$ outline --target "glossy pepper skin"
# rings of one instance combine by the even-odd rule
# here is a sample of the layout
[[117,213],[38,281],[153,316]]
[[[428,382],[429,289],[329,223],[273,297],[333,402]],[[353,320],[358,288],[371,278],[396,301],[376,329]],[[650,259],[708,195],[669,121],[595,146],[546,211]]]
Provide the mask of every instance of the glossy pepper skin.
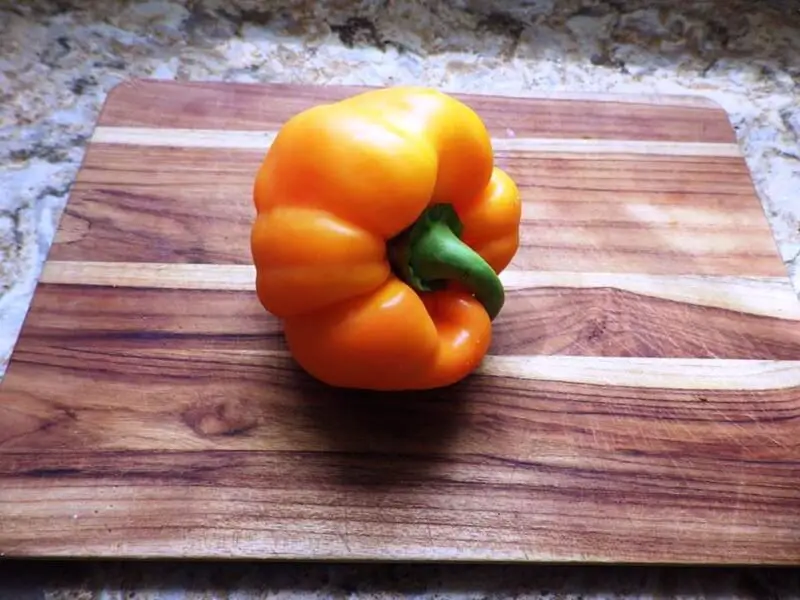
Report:
[[478,114],[449,95],[427,88],[399,87],[373,90],[334,103],[320,105],[295,115],[284,124],[266,155],[254,181],[254,201],[257,213],[250,237],[258,296],[265,309],[282,320],[288,348],[299,365],[315,378],[336,387],[391,391],[428,389],[450,385],[464,378],[478,366],[491,344],[492,320],[503,305],[503,289],[497,274],[510,263],[518,248],[521,206],[517,187],[507,174],[494,166],[490,137]]

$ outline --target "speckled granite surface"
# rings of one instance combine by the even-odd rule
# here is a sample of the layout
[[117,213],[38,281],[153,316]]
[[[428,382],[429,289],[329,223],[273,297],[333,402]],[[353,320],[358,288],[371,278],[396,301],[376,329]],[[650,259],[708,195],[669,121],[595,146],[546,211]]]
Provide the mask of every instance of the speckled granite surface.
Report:
[[640,600],[656,598],[734,600],[779,600],[795,598],[800,584],[800,574],[796,571],[774,570],[699,569],[595,567],[479,565],[444,566],[424,565],[380,565],[266,564],[241,563],[215,564],[163,563],[121,563],[24,565],[0,565],[0,600],[274,600],[294,598],[386,600],[404,598],[419,600],[449,599],[468,600]]
[[[800,2],[771,0],[646,1],[642,0],[363,0],[307,1],[203,0],[130,2],[85,0],[0,0],[0,215],[0,374],[5,368],[94,121],[109,89],[129,76],[236,81],[378,84],[420,83],[458,91],[518,93],[534,90],[700,93],[716,100],[728,110],[793,283],[800,289],[800,144]],[[673,580],[673,571],[568,571],[455,568],[360,570],[293,566],[223,570],[222,575],[234,578],[228,588],[217,586],[213,569],[99,568],[59,579],[48,588],[32,575],[14,598],[118,598],[137,581],[153,589],[139,598],[235,598],[288,597],[319,591],[314,597],[366,596],[383,598],[409,595],[427,597],[449,590],[459,597],[694,597],[774,597],[782,583],[759,575],[724,572]],[[237,577],[246,583],[239,593],[234,591]]]

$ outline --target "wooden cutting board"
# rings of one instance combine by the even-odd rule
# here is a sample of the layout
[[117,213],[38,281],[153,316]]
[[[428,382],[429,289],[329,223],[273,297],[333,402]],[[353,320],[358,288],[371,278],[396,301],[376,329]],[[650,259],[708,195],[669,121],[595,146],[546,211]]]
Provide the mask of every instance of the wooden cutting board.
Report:
[[509,294],[489,355],[478,372],[452,389],[416,394],[372,394],[331,390],[300,373],[287,354],[279,325],[256,302],[249,248],[252,179],[272,136],[284,120],[301,109],[361,91],[351,88],[138,81],[118,86],[108,98],[69,201],[0,394],[0,556],[202,557],[760,563],[800,563],[800,310],[725,112],[707,100],[679,97],[551,96],[525,99],[460,95],[485,119],[494,139],[497,162],[517,180],[524,198],[522,247],[504,278]]

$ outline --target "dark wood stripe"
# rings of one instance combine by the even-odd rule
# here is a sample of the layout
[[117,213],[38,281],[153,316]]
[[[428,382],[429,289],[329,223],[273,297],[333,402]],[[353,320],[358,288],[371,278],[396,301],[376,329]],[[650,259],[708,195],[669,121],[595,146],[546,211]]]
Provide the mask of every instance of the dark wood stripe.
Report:
[[[743,162],[737,158],[614,156],[590,157],[508,152],[497,159],[518,183],[526,207],[521,249],[512,265],[513,269],[668,274],[786,276],[785,268],[775,252],[774,241]],[[50,257],[57,260],[125,261],[134,254],[137,261],[251,264],[249,234],[254,215],[251,183],[263,153],[252,151],[154,148],[102,145],[91,147],[75,185]],[[693,176],[675,176],[684,170]]]
[[[519,187],[536,189],[538,195],[524,198],[529,201],[538,200],[544,192],[562,202],[581,202],[602,200],[620,205],[634,204],[646,194],[649,201],[662,206],[696,206],[695,197],[706,200],[699,205],[708,209],[750,208],[756,198],[747,166],[742,157],[688,156],[631,154],[539,152],[502,150],[495,153],[495,164],[509,172]],[[226,192],[228,187],[252,186],[252,180],[267,150],[237,149],[192,148],[95,143],[89,147],[76,184],[100,186],[117,185],[137,189],[161,188],[179,190],[186,186],[216,186]],[[715,197],[715,202],[707,204],[709,195]]]
[[[0,495],[15,503],[17,518],[9,519],[0,531],[0,549],[13,556],[42,554],[156,556],[167,553],[193,557],[286,557],[369,556],[385,559],[440,559],[454,556],[514,560],[570,560],[669,561],[676,555],[690,561],[727,563],[761,561],[794,563],[800,560],[800,526],[795,516],[800,503],[796,482],[800,469],[796,461],[777,464],[767,460],[726,461],[706,454],[676,459],[668,454],[640,457],[571,447],[561,454],[544,451],[532,436],[528,458],[508,459],[499,452],[421,456],[399,452],[287,453],[258,451],[148,452],[4,454],[0,466]],[[597,440],[607,440],[601,428]]]
[[[625,101],[615,102],[567,99],[515,98],[454,94],[477,111],[493,135],[499,137],[536,137],[566,139],[598,138],[603,139],[735,143],[736,139],[725,112],[712,104],[689,106]],[[118,86],[112,91],[99,119],[98,125],[108,126],[259,130],[276,130],[290,116],[320,103],[338,100],[369,88],[338,86],[315,87],[285,84],[269,85],[195,83],[159,81],[138,81]]]
[[[800,329],[794,321],[660,299],[615,289],[535,288],[508,291],[505,307],[495,323],[491,355],[541,356],[545,355],[782,360],[800,359]],[[230,291],[143,289],[41,284],[24,328],[24,338],[20,352],[47,346],[61,360],[91,360],[85,353],[134,351],[137,356],[155,349],[170,348],[180,352],[211,348],[233,352],[253,352],[285,350],[281,324],[262,308],[253,291]]]
[[506,306],[494,326],[494,341],[490,353],[500,355],[546,355],[733,358],[796,360],[800,357],[800,326],[799,322],[744,314],[726,310],[654,298],[616,289],[585,289],[545,288],[510,292]]
[[[198,344],[193,348],[177,348],[162,339],[159,348],[128,345],[119,337],[116,347],[64,347],[62,338],[49,341],[33,341],[23,344],[5,382],[0,447],[3,451],[61,452],[65,448],[88,451],[135,449],[154,450],[258,449],[303,452],[409,452],[419,454],[497,453],[518,460],[548,455],[587,459],[598,452],[621,457],[673,456],[690,463],[696,455],[730,461],[758,459],[794,462],[800,460],[796,437],[800,408],[800,389],[750,390],[690,390],[591,385],[561,381],[524,381],[511,377],[475,375],[448,389],[419,393],[376,394],[324,387],[300,371],[289,357],[233,351],[211,344]],[[386,432],[396,422],[407,422],[409,429]]]

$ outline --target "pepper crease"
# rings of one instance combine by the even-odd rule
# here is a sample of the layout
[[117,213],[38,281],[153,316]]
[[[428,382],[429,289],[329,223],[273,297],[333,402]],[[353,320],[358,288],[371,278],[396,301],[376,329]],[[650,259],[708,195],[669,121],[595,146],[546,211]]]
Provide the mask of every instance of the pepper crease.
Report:
[[494,166],[491,139],[485,125],[474,111],[449,95],[428,88],[398,87],[368,91],[337,102],[315,106],[290,118],[280,130],[260,166],[254,184],[254,202],[257,212],[251,235],[257,295],[266,310],[282,320],[287,345],[297,363],[312,376],[332,386],[386,391],[430,389],[456,383],[477,368],[491,344],[492,321],[502,309],[505,294],[498,274],[507,267],[518,249],[521,205],[517,186],[505,172]]

